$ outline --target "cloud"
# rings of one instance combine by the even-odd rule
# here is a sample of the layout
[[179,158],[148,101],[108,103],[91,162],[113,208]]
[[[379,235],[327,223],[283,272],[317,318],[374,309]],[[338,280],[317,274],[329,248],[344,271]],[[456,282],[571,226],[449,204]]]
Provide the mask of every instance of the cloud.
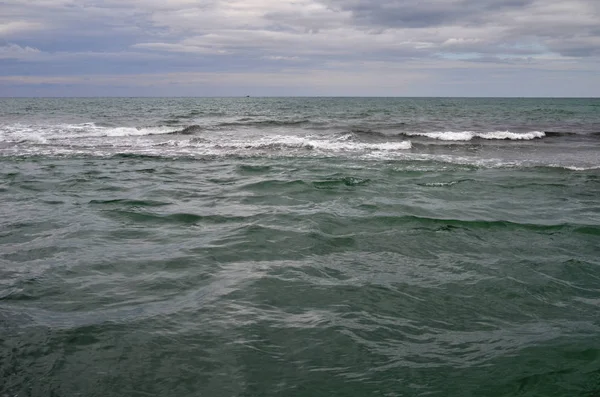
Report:
[[[246,73],[248,80],[267,75],[285,91],[286,86],[292,93],[298,79],[316,92],[328,84],[320,78],[326,74],[328,80],[337,73],[353,77],[346,82],[359,94],[367,89],[361,81],[374,81],[368,73],[382,74],[393,80],[394,76],[380,70],[414,74],[421,69],[429,70],[418,75],[424,92],[434,92],[439,83],[458,78],[457,70],[479,70],[472,76],[482,79],[480,87],[486,87],[485,79],[495,78],[491,70],[511,70],[509,84],[518,85],[530,77],[529,70],[560,72],[563,79],[582,78],[578,73],[600,73],[600,2],[595,0],[383,0],[373,2],[354,0],[32,0],[26,3],[21,0],[4,0],[0,5],[0,40],[9,40],[0,49],[0,76],[21,76],[20,71],[39,79],[39,84],[53,72],[58,81],[69,81],[69,75],[90,75],[90,80],[119,71],[128,77],[158,75],[178,82],[176,75],[193,76],[197,84],[209,84],[197,76]],[[237,76],[221,84],[241,84]],[[289,66],[300,68],[291,74]],[[107,84],[122,84],[110,79]],[[82,79],[75,84],[87,84]]]
[[23,47],[13,43],[7,43],[9,44],[0,47],[0,59],[6,59],[10,58],[17,59],[21,59],[21,58],[25,59],[35,54],[39,54],[41,50],[27,46]]
[[357,0],[329,0],[329,4],[338,9],[351,12],[354,20],[359,24],[370,26],[400,28],[422,28],[455,25],[482,25],[493,21],[495,16],[514,10],[523,10],[532,4],[533,0],[509,0],[505,1],[489,0],[434,0],[426,2],[415,0],[384,0],[370,3]]
[[269,55],[271,56],[266,56],[262,58],[275,61],[293,61],[291,62],[301,61],[303,58],[296,56],[289,56],[273,55]]
[[43,25],[42,23],[26,21],[7,21],[0,23],[0,37],[7,37],[16,35],[24,32],[33,31],[38,31],[42,29]]
[[194,45],[189,45],[178,43],[139,43],[131,46],[133,48],[172,52],[190,53],[201,54],[225,54],[228,52],[226,50],[218,49],[213,48]]

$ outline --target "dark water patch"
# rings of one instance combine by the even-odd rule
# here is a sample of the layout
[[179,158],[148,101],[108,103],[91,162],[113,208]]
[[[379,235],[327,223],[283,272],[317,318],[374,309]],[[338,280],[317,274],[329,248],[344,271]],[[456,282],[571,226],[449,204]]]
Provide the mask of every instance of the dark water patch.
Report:
[[204,131],[204,128],[198,125],[192,125],[187,127],[186,127],[181,130],[174,132],[175,134],[186,135],[190,135],[198,133]]
[[239,126],[274,127],[297,126],[316,124],[319,124],[307,119],[291,120],[267,119],[269,120],[250,120],[246,121],[226,122],[222,122],[217,125],[220,127],[234,127]]
[[596,142],[597,139],[600,138],[600,131],[580,130],[582,131],[545,131],[545,136],[553,138],[567,138],[571,139],[575,142],[584,141]]
[[[134,240],[150,238],[156,234],[153,231],[136,228],[120,228],[105,233],[106,238],[117,241],[128,240]],[[97,239],[98,235],[94,233]]]
[[15,302],[15,303],[22,302],[26,302],[39,300],[40,296],[32,293],[26,292],[21,288],[13,288],[0,294],[0,300],[6,303]]
[[9,172],[2,175],[2,177],[6,179],[13,180],[20,176],[22,174],[19,172]]
[[535,114],[535,115],[539,114],[543,115],[560,116],[571,116],[579,114],[579,112],[574,110],[564,109],[557,107],[553,106],[551,107],[543,108],[525,109],[521,110],[522,113],[527,114]]
[[381,132],[370,129],[360,128],[352,128],[351,130],[350,128],[350,133],[359,137],[363,136],[364,137],[389,137],[389,136]]
[[113,155],[110,157],[117,159],[128,159],[143,160],[160,159],[162,158],[166,160],[167,158],[164,157],[159,155],[153,155],[134,153],[117,153]]
[[541,187],[542,188],[546,187],[547,188],[564,188],[569,185],[566,183],[551,182],[547,182],[539,181],[541,182],[517,183],[503,183],[496,185],[499,187],[504,189],[513,190],[519,190],[529,188]]
[[47,164],[42,167],[42,169],[50,171],[51,170],[55,170],[58,166],[55,164]]
[[152,133],[148,135],[191,135],[205,131],[205,128],[198,125],[191,125],[181,129],[166,133]]
[[527,230],[539,233],[548,234],[553,234],[561,232],[573,232],[589,234],[593,234],[600,233],[600,226],[594,225],[562,224],[550,224],[546,225],[542,224],[520,223],[506,221],[492,220],[467,220],[451,219],[431,218],[408,215],[395,217],[385,216],[373,216],[361,220],[358,218],[354,219],[355,222],[367,225],[373,223],[387,226],[402,225],[411,225],[415,226],[419,225],[433,227],[437,230],[448,230],[457,229],[476,230],[480,229],[503,230]]
[[377,211],[378,209],[379,211],[379,206],[375,204],[363,203],[357,206],[358,209],[367,211],[372,213]]
[[217,185],[233,185],[239,182],[239,178],[237,177],[224,177],[218,178],[210,177],[212,178],[207,178],[207,181]]
[[544,131],[545,135],[548,137],[554,137],[571,136],[575,136],[580,135],[576,132],[562,131]]
[[585,226],[583,227],[577,227],[573,229],[574,232],[584,234],[595,236],[600,236],[600,227],[594,226]]
[[158,125],[175,126],[176,126],[180,124],[181,120],[184,117],[174,117],[176,118],[161,120]]
[[201,215],[190,213],[160,214],[149,213],[149,212],[118,210],[112,210],[103,212],[116,220],[131,221],[141,224],[180,224],[185,225],[208,224],[220,224],[244,221],[248,217],[242,216]]
[[267,173],[271,171],[272,167],[268,165],[258,165],[246,164],[242,164],[237,166],[238,172],[242,174],[258,174]]
[[334,178],[320,181],[316,181],[312,182],[313,186],[318,189],[335,189],[341,186],[352,187],[360,186],[368,184],[371,180],[367,178],[362,178],[354,177],[346,176],[348,177]]
[[83,176],[92,178],[103,174],[103,171],[99,170],[89,170],[82,173]]
[[96,190],[99,191],[120,192],[121,191],[128,191],[128,188],[124,186],[112,185],[107,185],[109,186],[104,186],[96,187]]
[[169,202],[165,202],[150,200],[142,200],[124,199],[120,199],[102,200],[94,199],[89,202],[89,204],[104,205],[117,205],[121,206],[142,207],[157,207],[170,205],[173,204]]

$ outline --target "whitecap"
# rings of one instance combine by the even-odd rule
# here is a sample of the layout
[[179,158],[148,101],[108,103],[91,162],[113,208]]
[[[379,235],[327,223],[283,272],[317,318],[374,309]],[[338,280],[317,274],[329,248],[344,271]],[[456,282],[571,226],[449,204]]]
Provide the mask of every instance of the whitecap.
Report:
[[507,131],[478,132],[470,131],[461,131],[457,132],[451,131],[440,131],[436,132],[405,132],[404,135],[413,136],[422,136],[434,139],[446,141],[469,141],[475,138],[478,138],[490,140],[529,140],[546,137],[545,133],[542,131],[533,131],[525,133],[518,133]]

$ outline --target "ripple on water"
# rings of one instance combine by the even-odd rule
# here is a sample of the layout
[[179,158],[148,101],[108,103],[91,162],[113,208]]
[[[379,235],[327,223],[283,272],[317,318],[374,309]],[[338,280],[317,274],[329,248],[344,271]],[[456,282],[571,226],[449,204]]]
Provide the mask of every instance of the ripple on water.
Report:
[[8,187],[0,211],[0,328],[2,335],[0,354],[1,391],[8,395],[215,395],[366,396],[370,395],[585,396],[600,389],[600,326],[596,320],[600,294],[596,212],[594,178],[555,170],[481,169],[428,162],[408,163],[329,159],[236,158],[193,161],[124,156],[108,159],[39,159],[35,166],[24,160],[10,165],[15,181],[26,175],[39,191]]

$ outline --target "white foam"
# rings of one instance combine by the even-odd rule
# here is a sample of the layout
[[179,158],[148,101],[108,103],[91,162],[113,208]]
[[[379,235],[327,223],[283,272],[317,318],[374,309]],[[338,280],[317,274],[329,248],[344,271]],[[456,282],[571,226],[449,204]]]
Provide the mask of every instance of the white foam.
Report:
[[40,143],[42,144],[47,143],[48,134],[36,129],[27,127],[27,126],[14,125],[3,127],[0,131],[0,141],[5,142],[22,142],[26,141],[36,143]]
[[117,128],[110,128],[103,131],[105,134],[104,136],[114,137],[139,136],[156,135],[165,134],[169,134],[177,131],[177,130],[167,127],[136,128],[128,127],[119,127]]
[[410,133],[406,133],[406,135],[413,136],[424,136],[429,138],[447,141],[467,141],[471,140],[474,136],[473,132],[466,131],[460,132],[454,132],[449,131],[445,132],[436,132]]
[[[411,149],[412,145],[410,141],[393,142],[371,143],[356,142],[344,140],[330,140],[308,136],[304,137],[298,136],[288,136],[277,135],[260,138],[255,140],[233,140],[219,144],[219,146],[236,149],[313,149],[322,151],[345,152],[384,151],[389,151],[406,150]],[[204,142],[200,145],[207,145]]]
[[469,141],[474,138],[478,138],[490,140],[530,140],[538,138],[542,138],[546,136],[544,132],[540,131],[533,131],[525,133],[518,133],[507,131],[480,132],[468,131],[452,132],[454,131],[446,131],[444,132],[408,132],[403,134],[410,136],[422,136],[434,139],[448,141]]
[[458,183],[458,181],[453,181],[449,182],[435,182],[425,183],[424,186],[431,187],[441,187],[450,186],[454,185]]
[[595,170],[600,169],[600,165],[590,166],[583,166],[565,165],[555,164],[551,164],[548,166],[555,168],[561,168],[573,171],[584,171]]
[[485,139],[495,139],[502,140],[506,139],[513,140],[530,140],[535,139],[542,138],[546,136],[543,131],[533,131],[525,133],[516,133],[508,131],[496,131],[494,132],[485,133],[481,134],[477,134],[477,137]]
[[17,124],[8,126],[0,126],[0,141],[15,144],[4,147],[3,154],[33,154],[68,155],[89,154],[100,156],[122,153],[159,155],[160,156],[232,156],[339,156],[350,155],[360,157],[376,153],[388,153],[392,157],[413,147],[409,141],[375,142],[358,142],[353,140],[351,135],[343,137],[320,135],[265,135],[262,131],[253,134],[221,133],[204,134],[200,137],[184,135],[162,135],[178,131],[182,127],[156,127],[144,128],[122,127],[105,127],[90,123],[82,124],[34,125]]
[[170,127],[150,127],[146,128],[124,127],[104,127],[98,126],[93,123],[84,123],[82,124],[37,125],[27,125],[17,124],[0,127],[0,139],[3,141],[30,141],[35,142],[51,140],[61,140],[75,138],[114,137],[141,136],[174,133],[177,129]]

